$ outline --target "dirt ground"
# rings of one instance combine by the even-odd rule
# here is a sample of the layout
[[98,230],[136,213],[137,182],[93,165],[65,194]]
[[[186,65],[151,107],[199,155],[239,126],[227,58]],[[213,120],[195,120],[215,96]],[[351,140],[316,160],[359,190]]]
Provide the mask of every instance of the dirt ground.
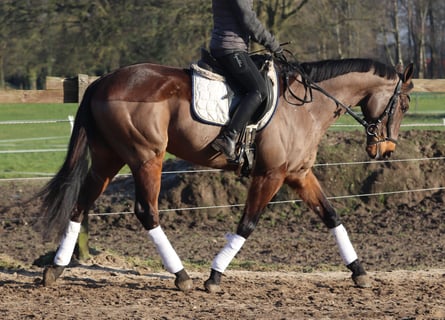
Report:
[[[207,279],[211,260],[225,243],[224,234],[235,230],[242,208],[238,207],[180,211],[173,208],[243,203],[247,179],[235,178],[233,174],[209,173],[165,175],[160,203],[163,227],[194,281],[195,290],[187,294],[175,290],[172,276],[161,269],[158,256],[144,231],[132,214],[120,214],[132,210],[132,182],[130,178],[118,178],[96,204],[93,213],[111,212],[116,214],[90,217],[90,246],[94,249],[91,260],[75,262],[63,274],[54,287],[41,287],[42,269],[36,259],[56,248],[54,243],[43,243],[33,226],[39,214],[38,203],[19,205],[42,186],[45,181],[0,181],[0,203],[3,208],[0,218],[0,319],[308,319],[445,319],[445,207],[444,174],[445,138],[441,131],[403,132],[399,147],[392,159],[421,159],[425,157],[440,158],[433,161],[425,161],[365,164],[348,168],[314,168],[328,196],[380,193],[376,196],[332,200],[340,215],[359,256],[372,279],[372,288],[362,289],[354,287],[349,273],[342,263],[332,238],[316,216],[301,203],[286,203],[269,205],[258,227],[246,243],[223,278],[221,293],[209,294],[203,291],[203,282]],[[321,145],[318,163],[365,160],[362,141],[353,134],[331,134]],[[284,188],[273,200],[278,202],[296,198]],[[166,163],[165,170],[190,168],[187,163]],[[391,194],[393,190],[424,190]]]
[[1,292],[0,317],[4,319],[445,319],[445,270],[411,271],[399,270],[391,272],[371,272],[373,287],[369,289],[359,289],[352,286],[347,273],[341,272],[286,273],[276,272],[228,271],[224,281],[224,290],[220,293],[211,295],[203,291],[202,283],[207,275],[195,272],[191,273],[197,289],[187,295],[174,289],[172,277],[165,273],[154,273],[94,265],[86,265],[81,267],[70,269],[65,273],[56,287],[44,288],[39,285],[40,270],[28,270],[15,273],[0,273]]

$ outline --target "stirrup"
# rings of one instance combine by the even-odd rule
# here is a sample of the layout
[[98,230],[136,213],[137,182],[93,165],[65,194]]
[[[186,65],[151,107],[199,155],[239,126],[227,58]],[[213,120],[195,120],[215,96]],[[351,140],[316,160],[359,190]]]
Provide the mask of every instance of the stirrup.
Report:
[[249,176],[253,168],[256,156],[256,151],[255,138],[257,129],[257,125],[250,125],[245,127],[241,135],[239,153],[237,153],[237,162],[238,166],[237,175],[245,177]]

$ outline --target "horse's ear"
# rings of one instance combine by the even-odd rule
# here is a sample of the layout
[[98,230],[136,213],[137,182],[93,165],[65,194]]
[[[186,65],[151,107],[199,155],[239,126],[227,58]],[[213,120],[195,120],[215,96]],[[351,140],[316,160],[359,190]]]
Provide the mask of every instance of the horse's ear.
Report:
[[413,75],[413,63],[410,63],[406,68],[403,74],[403,79],[402,77],[403,82],[406,82],[412,79]]

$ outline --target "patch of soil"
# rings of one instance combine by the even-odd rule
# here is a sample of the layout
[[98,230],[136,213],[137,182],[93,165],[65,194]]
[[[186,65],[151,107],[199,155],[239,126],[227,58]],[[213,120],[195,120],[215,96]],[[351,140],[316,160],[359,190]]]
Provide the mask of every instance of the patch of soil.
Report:
[[159,320],[196,319],[290,319],[444,319],[445,270],[378,272],[370,272],[374,286],[369,289],[359,289],[350,285],[349,274],[342,272],[285,273],[279,272],[227,271],[222,292],[210,295],[202,289],[202,283],[206,278],[206,273],[190,272],[196,288],[187,295],[175,289],[172,276],[166,273],[140,272],[112,267],[85,265],[81,267],[66,270],[55,287],[42,287],[39,283],[40,271],[30,270],[13,273],[0,272],[0,317],[5,320],[28,319],[44,319],[48,320],[71,319],[155,319]]
[[[2,206],[13,206],[3,210],[0,221],[0,319],[34,318],[39,319],[77,318],[186,319],[242,318],[251,319],[311,319],[330,318],[445,319],[444,301],[445,289],[445,211],[444,171],[445,137],[442,131],[414,131],[402,133],[398,148],[392,158],[395,162],[369,162],[364,152],[363,135],[356,133],[329,133],[321,143],[315,172],[341,218],[360,257],[373,279],[373,288],[361,290],[353,287],[330,234],[315,215],[302,202],[270,204],[261,219],[258,227],[246,243],[223,280],[223,293],[210,296],[201,289],[214,255],[225,245],[224,234],[235,230],[246,194],[249,180],[230,173],[165,174],[159,203],[162,225],[179,255],[192,272],[197,289],[187,296],[175,290],[171,276],[155,269],[128,262],[130,258],[160,260],[146,233],[132,213],[90,217],[90,246],[101,252],[94,259],[66,271],[56,287],[44,288],[40,286],[41,269],[31,265],[41,255],[55,249],[55,244],[43,243],[32,227],[39,215],[39,202],[18,205],[42,187],[44,181],[0,181],[0,202]],[[133,183],[131,178],[117,178],[97,202],[93,212],[130,212],[133,207]],[[165,162],[165,172],[195,167],[181,161]],[[296,199],[295,195],[284,186],[272,201],[277,202]],[[325,164],[351,161],[364,163],[354,165],[334,166]],[[173,210],[179,208],[223,206],[228,204],[236,206],[185,210]],[[427,157],[436,157],[438,160],[422,160]],[[348,197],[356,194],[368,194],[360,197]],[[404,159],[419,159],[415,161],[400,161]]]

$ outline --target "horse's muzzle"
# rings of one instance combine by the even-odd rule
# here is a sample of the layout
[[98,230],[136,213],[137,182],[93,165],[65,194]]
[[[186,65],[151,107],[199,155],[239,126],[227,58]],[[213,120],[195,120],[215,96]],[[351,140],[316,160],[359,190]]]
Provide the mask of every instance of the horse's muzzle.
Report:
[[385,140],[374,143],[368,144],[366,147],[366,151],[369,157],[373,159],[380,160],[388,159],[395,150],[396,148],[396,142],[391,139],[392,140]]

